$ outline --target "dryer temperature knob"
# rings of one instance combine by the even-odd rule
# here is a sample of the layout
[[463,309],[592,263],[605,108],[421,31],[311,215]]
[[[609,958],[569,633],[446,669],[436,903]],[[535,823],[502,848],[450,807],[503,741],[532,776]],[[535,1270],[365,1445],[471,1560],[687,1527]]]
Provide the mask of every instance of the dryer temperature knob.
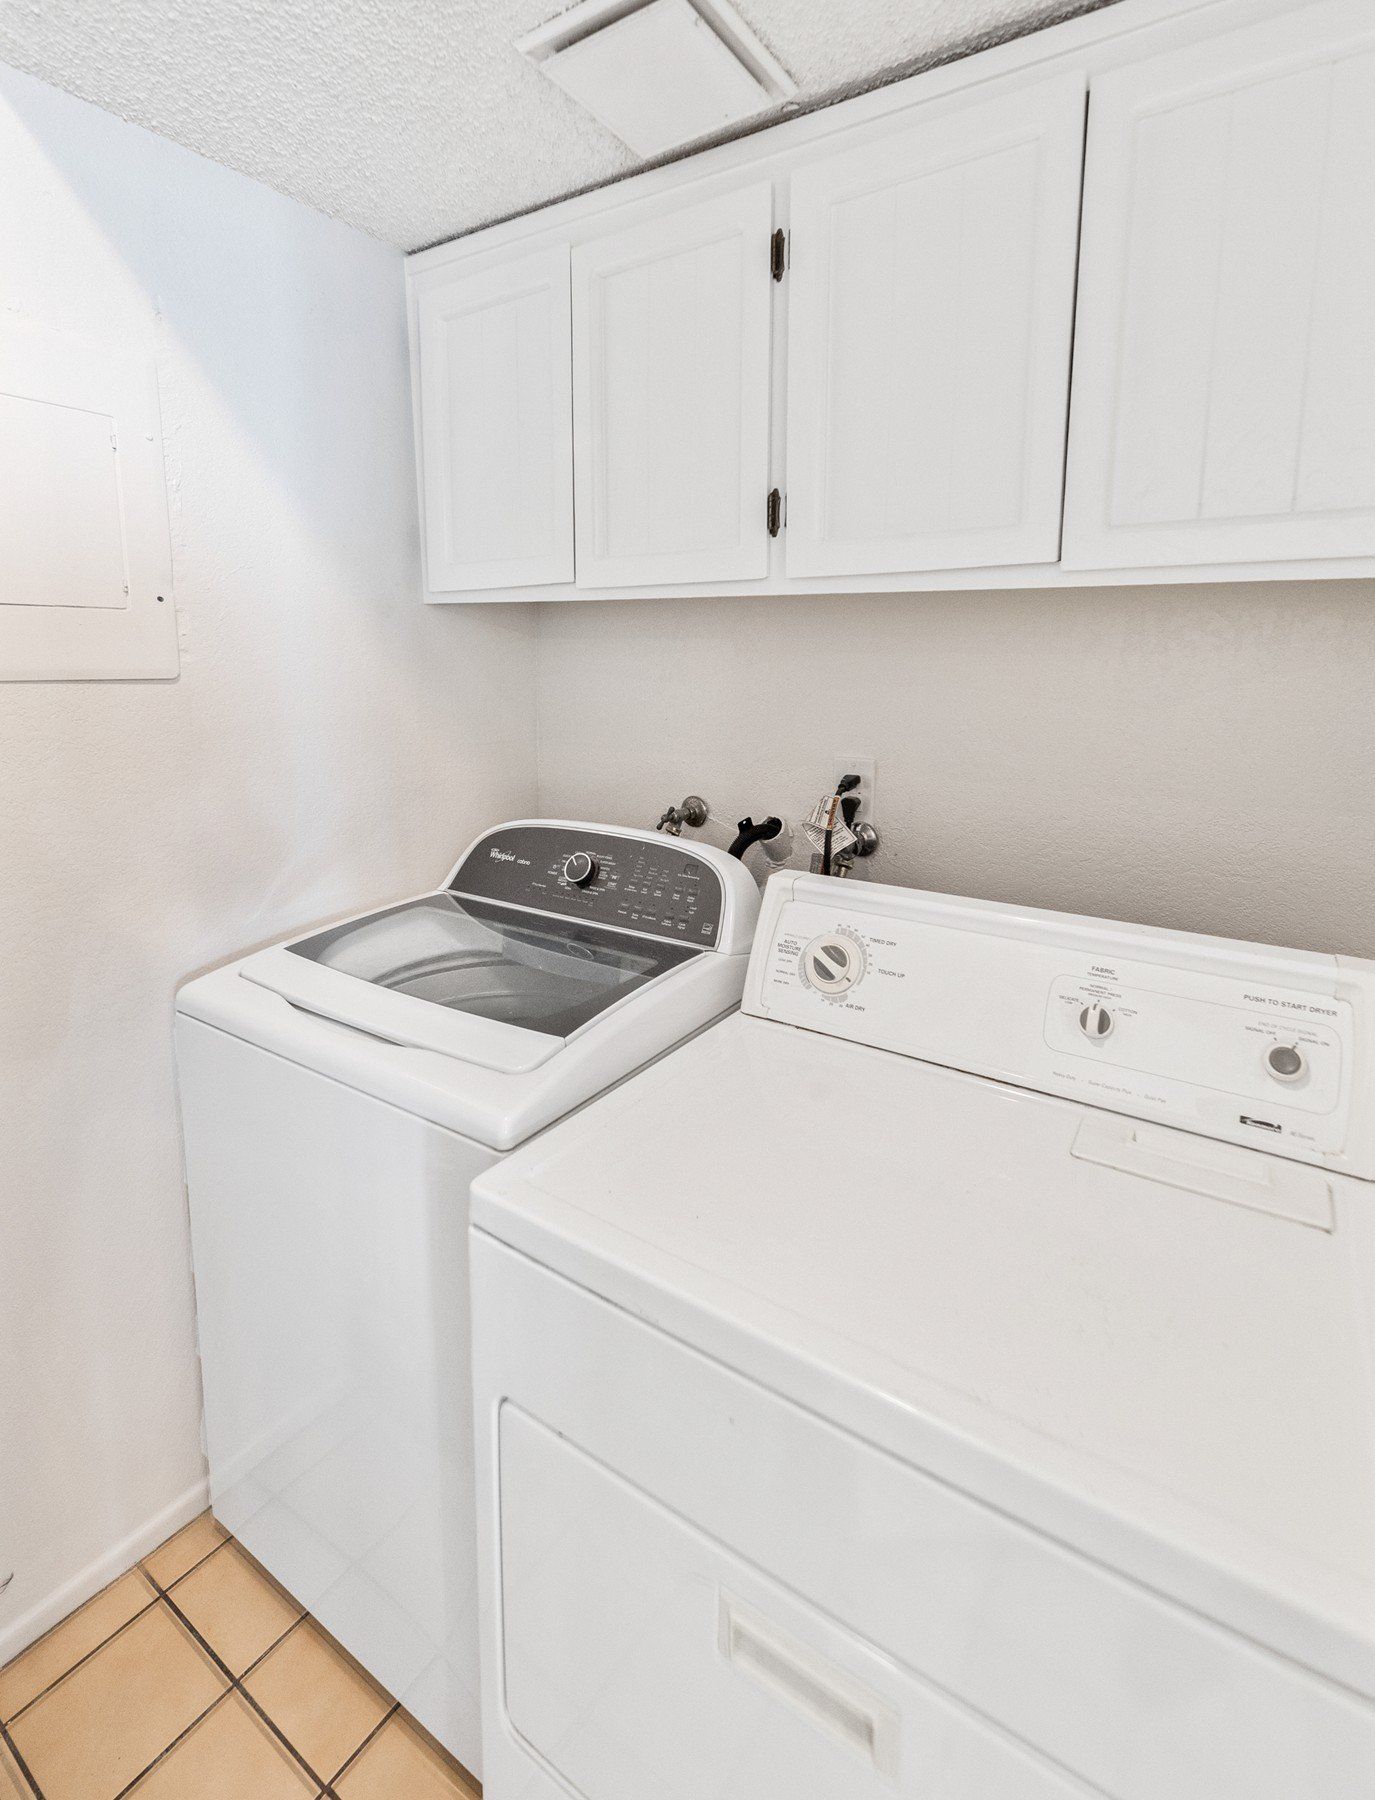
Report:
[[1079,1026],[1084,1035],[1093,1041],[1103,1041],[1111,1032],[1115,1022],[1112,1014],[1107,1007],[1097,1002],[1091,1002],[1082,1009],[1079,1015]]

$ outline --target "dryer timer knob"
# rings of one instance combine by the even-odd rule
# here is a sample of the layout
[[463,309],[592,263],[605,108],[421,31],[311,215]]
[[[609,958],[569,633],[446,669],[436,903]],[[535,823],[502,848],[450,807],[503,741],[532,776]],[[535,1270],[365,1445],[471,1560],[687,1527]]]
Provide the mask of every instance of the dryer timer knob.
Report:
[[804,981],[814,991],[830,995],[838,995],[847,992],[858,983],[865,971],[863,954],[858,944],[847,937],[836,934],[824,934],[811,941],[803,952],[801,970]]

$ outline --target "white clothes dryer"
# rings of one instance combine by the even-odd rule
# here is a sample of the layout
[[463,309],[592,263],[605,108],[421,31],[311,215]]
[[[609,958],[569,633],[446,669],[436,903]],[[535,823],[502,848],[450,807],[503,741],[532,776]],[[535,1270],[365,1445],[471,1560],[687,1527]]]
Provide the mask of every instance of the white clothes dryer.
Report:
[[1375,1780],[1375,964],[811,876],[775,875],[767,890],[742,1010],[477,1180],[472,1250],[488,1800],[894,1800],[1356,1800]]
[[177,996],[177,1057],[184,1124],[211,1498],[216,1517],[474,1774],[481,1774],[468,1319],[468,1187],[474,1175],[738,1004],[759,898],[752,876],[721,849],[643,831],[533,820],[487,831],[464,853],[442,889],[255,953],[186,985]]

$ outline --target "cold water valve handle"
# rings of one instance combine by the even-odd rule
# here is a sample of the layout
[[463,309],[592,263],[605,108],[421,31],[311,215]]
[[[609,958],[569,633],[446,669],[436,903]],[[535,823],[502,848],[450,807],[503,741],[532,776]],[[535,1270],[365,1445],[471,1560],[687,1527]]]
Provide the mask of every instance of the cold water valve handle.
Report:
[[680,835],[685,824],[695,830],[705,825],[709,817],[709,805],[703,798],[694,794],[688,794],[678,806],[668,806],[658,821],[654,829],[676,837]]

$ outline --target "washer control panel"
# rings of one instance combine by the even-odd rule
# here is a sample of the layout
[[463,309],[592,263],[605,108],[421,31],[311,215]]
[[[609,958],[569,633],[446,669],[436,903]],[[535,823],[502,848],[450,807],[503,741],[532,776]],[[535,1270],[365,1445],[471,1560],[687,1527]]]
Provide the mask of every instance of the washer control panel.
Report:
[[635,931],[656,938],[715,948],[723,915],[723,881],[708,859],[665,836],[652,840],[571,825],[516,824],[497,828],[473,846],[448,883],[452,892]]
[[1375,1012],[1375,965],[865,884],[859,894],[811,876],[776,876],[767,893],[746,989],[745,1011],[1302,1160],[1346,1166],[1354,1131],[1369,1148],[1359,1152],[1375,1178],[1375,1083],[1361,1072]]

